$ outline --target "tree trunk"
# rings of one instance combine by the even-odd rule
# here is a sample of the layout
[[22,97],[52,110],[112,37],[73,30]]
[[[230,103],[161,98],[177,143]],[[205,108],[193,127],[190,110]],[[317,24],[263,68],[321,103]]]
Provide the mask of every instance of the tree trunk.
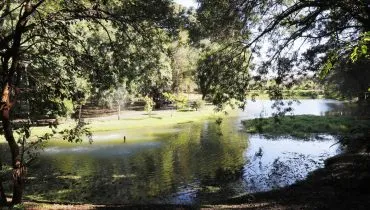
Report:
[[[2,207],[7,206],[7,202],[4,189],[2,183],[2,177],[0,177],[0,210],[1,208]],[[0,158],[0,172],[2,169],[2,163]]]
[[14,137],[11,123],[10,118],[10,111],[11,107],[10,98],[10,87],[7,83],[3,88],[2,95],[2,121],[4,134],[5,138],[8,143],[11,153],[13,172],[13,190],[12,205],[21,203],[22,199],[23,190],[22,167],[23,167],[21,162],[20,151],[19,147]]
[[118,120],[120,120],[120,110],[121,112],[120,107],[120,103],[118,103],[118,109],[117,107],[118,111],[117,109],[118,115]]
[[2,185],[2,181],[0,179],[0,208],[3,207],[7,206],[7,202],[4,190]]

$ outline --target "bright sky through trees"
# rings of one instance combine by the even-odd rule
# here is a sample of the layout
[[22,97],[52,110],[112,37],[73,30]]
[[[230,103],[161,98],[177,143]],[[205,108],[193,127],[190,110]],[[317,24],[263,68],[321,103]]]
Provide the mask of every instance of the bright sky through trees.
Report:
[[186,7],[192,7],[196,8],[197,6],[197,4],[195,0],[174,0],[174,2],[175,2],[182,5]]

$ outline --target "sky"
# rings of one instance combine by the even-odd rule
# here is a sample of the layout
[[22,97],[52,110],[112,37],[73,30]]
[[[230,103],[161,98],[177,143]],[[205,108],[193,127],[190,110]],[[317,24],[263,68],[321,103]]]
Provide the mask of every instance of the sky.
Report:
[[191,6],[195,8],[197,7],[197,2],[196,4],[195,0],[174,0],[174,2],[175,2],[182,5],[186,7],[191,7]]

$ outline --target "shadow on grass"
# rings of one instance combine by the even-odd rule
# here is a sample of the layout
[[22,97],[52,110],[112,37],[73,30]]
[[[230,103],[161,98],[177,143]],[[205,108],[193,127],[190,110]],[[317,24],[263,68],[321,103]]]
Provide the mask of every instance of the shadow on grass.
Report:
[[[142,114],[142,115],[150,117],[148,118],[159,119],[163,119],[163,117],[162,117],[152,116],[157,114],[149,114],[151,115],[147,114]],[[143,119],[145,119],[144,117]]]
[[186,122],[176,123],[179,125],[192,123],[195,121],[188,121]]
[[150,118],[157,119],[164,119],[161,117],[156,117],[150,116]]
[[180,110],[176,110],[179,112],[193,112],[196,110],[188,109],[184,109]]
[[120,120],[134,121],[144,120],[147,118],[124,118]]

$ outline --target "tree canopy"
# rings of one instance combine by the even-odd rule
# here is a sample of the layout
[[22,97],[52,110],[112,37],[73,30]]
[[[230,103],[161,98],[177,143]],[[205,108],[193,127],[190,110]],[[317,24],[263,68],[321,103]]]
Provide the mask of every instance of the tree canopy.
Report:
[[[231,43],[237,43],[237,51],[247,51],[254,58],[247,62],[249,66],[256,64],[254,72],[262,76],[275,77],[277,84],[291,85],[299,76],[312,75],[319,75],[323,78],[333,70],[340,70],[344,61],[347,66],[357,62],[355,58],[362,57],[369,60],[369,42],[368,34],[370,30],[370,9],[368,0],[330,0],[326,1],[306,0],[236,0],[232,1],[220,0],[199,0],[198,17],[200,24],[198,28],[198,33],[213,40],[218,41],[232,40]],[[369,84],[368,80],[364,87],[361,91],[367,91]],[[255,77],[260,81],[260,77]]]

